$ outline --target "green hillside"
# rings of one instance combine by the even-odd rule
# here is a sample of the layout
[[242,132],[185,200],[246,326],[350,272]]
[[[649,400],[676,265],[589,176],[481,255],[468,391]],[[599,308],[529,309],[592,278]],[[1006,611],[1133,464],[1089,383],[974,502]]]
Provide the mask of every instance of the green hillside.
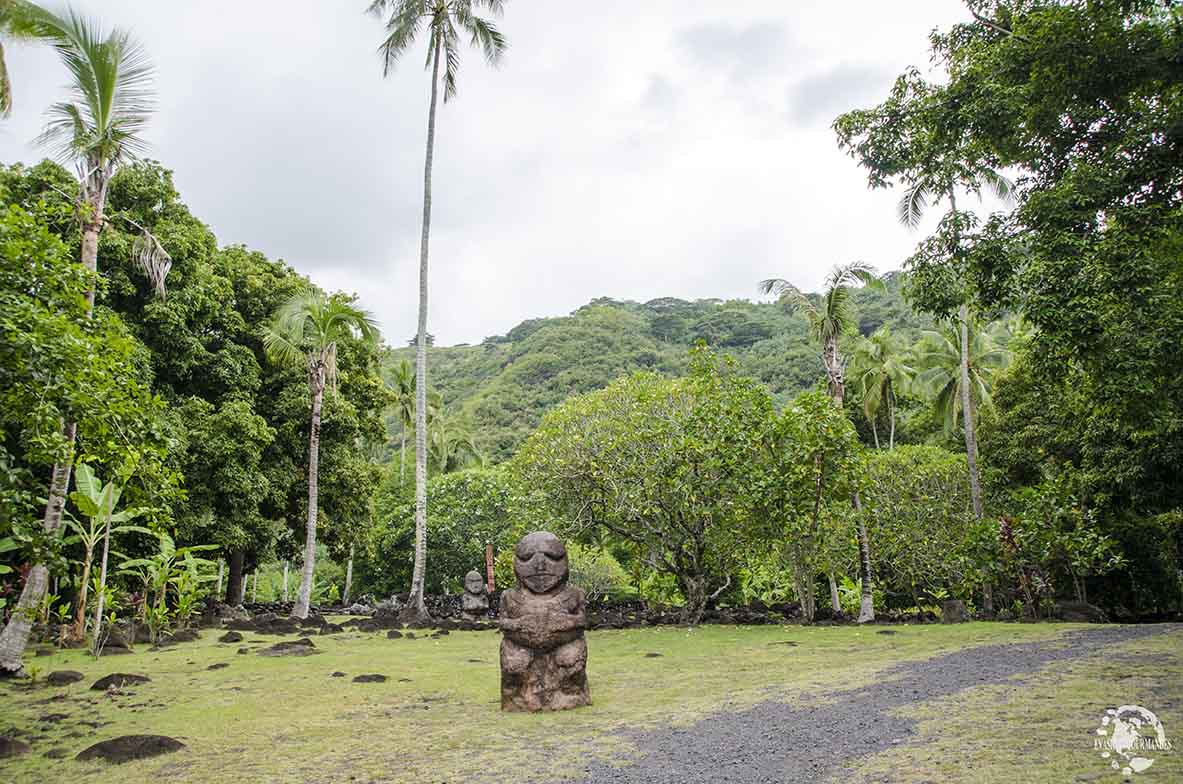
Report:
[[[781,401],[817,383],[823,372],[818,350],[810,342],[805,317],[787,312],[780,304],[745,301],[657,299],[644,303],[598,298],[568,316],[525,320],[504,335],[486,338],[481,344],[430,348],[429,353],[430,382],[442,395],[447,406],[470,419],[482,450],[493,462],[505,460],[538,423],[545,412],[569,396],[602,388],[619,376],[643,369],[676,376],[686,369],[689,350],[699,339],[736,358],[744,373],[762,381]],[[866,335],[885,323],[903,335],[916,334],[929,323],[914,313],[902,295],[903,275],[890,274],[884,291],[858,290],[853,297],[860,332]],[[392,351],[388,363],[414,358],[411,347]]]

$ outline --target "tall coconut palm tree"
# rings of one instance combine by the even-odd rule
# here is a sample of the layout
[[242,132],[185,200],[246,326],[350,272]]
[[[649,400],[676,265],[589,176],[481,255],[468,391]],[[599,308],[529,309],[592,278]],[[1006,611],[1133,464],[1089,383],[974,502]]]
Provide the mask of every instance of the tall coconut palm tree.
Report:
[[321,413],[324,393],[327,387],[335,392],[337,376],[337,346],[339,341],[356,336],[368,341],[377,341],[376,323],[371,315],[339,297],[329,297],[319,290],[310,288],[296,293],[279,308],[271,324],[266,327],[263,334],[264,346],[269,358],[279,364],[304,365],[307,370],[311,402],[308,475],[308,505],[303,570],[299,592],[291,613],[292,618],[307,618],[313,585],[318,507],[318,471]]
[[424,191],[419,274],[419,304],[416,346],[416,545],[411,590],[404,618],[412,623],[430,620],[423,598],[426,553],[427,413],[427,379],[426,364],[428,291],[427,284],[431,205],[431,183],[438,90],[441,79],[441,61],[445,103],[456,95],[462,33],[467,34],[472,45],[479,47],[488,63],[495,65],[499,62],[507,45],[504,38],[491,21],[478,16],[474,11],[484,8],[494,15],[501,14],[504,4],[502,0],[373,0],[368,10],[375,15],[386,16],[386,37],[380,46],[384,75],[388,75],[421,32],[427,31],[427,66],[432,70],[424,174]]
[[[1010,363],[1011,352],[999,344],[989,331],[981,330],[972,321],[969,325],[949,324],[940,330],[926,331],[919,348],[918,362],[921,368],[916,377],[916,386],[927,393],[943,421],[945,432],[950,434],[956,431],[959,420],[973,422],[978,411],[992,406],[992,383],[994,375]],[[970,417],[963,417],[963,408],[967,405],[971,406]],[[963,328],[967,336],[963,344],[962,335]],[[963,354],[963,345],[968,346],[968,350]],[[963,386],[967,377],[969,387]]]
[[[928,206],[942,199],[947,199],[950,206],[950,217],[955,228],[951,247],[957,249],[961,247],[957,198],[957,185],[979,197],[986,188],[1002,201],[1009,201],[1012,197],[1013,185],[1007,178],[987,167],[979,166],[969,171],[962,170],[956,179],[940,169],[916,178],[906,189],[898,204],[899,221],[912,229],[918,226]],[[960,355],[963,361],[959,370],[960,380],[958,387],[963,397],[960,406],[963,420],[972,503],[976,519],[980,521],[985,516],[980,477],[974,408],[969,397],[972,386],[967,362],[971,352],[969,344],[970,318],[968,303],[963,299],[958,312]],[[992,611],[992,598],[987,585],[985,603],[987,612]]]
[[[8,6],[19,10],[21,31],[52,44],[71,76],[71,99],[50,106],[47,126],[37,141],[50,147],[61,161],[74,164],[79,178],[79,204],[82,230],[81,261],[88,271],[97,272],[99,235],[104,224],[108,184],[116,171],[145,148],[141,135],[153,110],[151,83],[154,71],[141,46],[127,31],[116,28],[104,36],[96,25],[69,10],[60,16],[26,2]],[[29,572],[18,605],[0,636],[0,671],[18,672],[31,627],[28,610],[41,602],[48,586],[48,568],[36,563]],[[72,421],[63,426],[63,439],[70,451],[53,467],[42,528],[49,534],[59,530],[69,484],[77,426]],[[146,243],[136,255],[162,281],[168,254],[160,256],[158,242]],[[93,310],[95,291],[93,285],[87,294],[88,314]]]
[[880,448],[877,426],[880,411],[886,407],[889,420],[888,450],[894,448],[895,412],[898,394],[906,389],[916,372],[908,363],[908,358],[901,340],[891,332],[890,327],[882,326],[868,337],[858,339],[852,353],[851,368],[861,387],[863,394],[863,412],[871,426],[876,448]]
[[[780,278],[766,279],[760,283],[760,291],[765,294],[775,294],[787,307],[804,313],[810,324],[812,336],[821,346],[830,398],[839,410],[843,409],[845,392],[845,361],[840,350],[839,339],[853,329],[853,318],[849,302],[851,288],[858,284],[878,287],[882,285],[871,266],[858,261],[836,266],[825,280],[825,290],[817,304],[789,281]],[[869,539],[861,510],[861,501],[857,492],[853,495],[857,523],[856,527],[860,553],[860,574],[862,590],[858,622],[865,623],[874,620],[873,592]],[[822,488],[819,480],[817,491],[820,503]]]

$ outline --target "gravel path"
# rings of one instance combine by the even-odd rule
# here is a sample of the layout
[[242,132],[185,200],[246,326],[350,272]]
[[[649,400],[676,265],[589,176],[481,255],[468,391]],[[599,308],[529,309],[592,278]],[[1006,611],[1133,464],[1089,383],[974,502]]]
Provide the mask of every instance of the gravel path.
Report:
[[1179,623],[1135,626],[1102,626],[1070,632],[1052,641],[982,646],[891,667],[872,685],[839,694],[834,703],[802,710],[781,702],[767,702],[741,712],[719,714],[690,727],[635,733],[629,735],[645,755],[625,768],[615,768],[599,762],[589,765],[579,784],[686,784],[690,782],[726,782],[738,784],[782,784],[789,781],[818,781],[838,772],[851,759],[881,751],[914,733],[913,723],[886,715],[888,710],[1035,671],[1050,663],[1085,657],[1106,646],[1183,628]]

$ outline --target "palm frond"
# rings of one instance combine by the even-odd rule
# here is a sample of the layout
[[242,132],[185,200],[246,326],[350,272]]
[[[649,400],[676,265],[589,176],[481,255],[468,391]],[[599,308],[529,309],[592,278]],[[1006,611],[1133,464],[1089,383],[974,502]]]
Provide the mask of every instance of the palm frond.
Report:
[[987,169],[981,174],[982,179],[990,189],[994,196],[1005,203],[1009,204],[1013,202],[1014,198],[1015,187],[1013,182],[1003,175],[991,169]]
[[393,9],[390,17],[386,24],[387,35],[378,49],[383,61],[383,77],[388,76],[394,69],[399,59],[413,44],[421,29],[428,12],[426,0],[375,0],[368,9],[371,14],[380,15],[389,9]]
[[916,228],[919,224],[929,203],[930,191],[925,182],[919,182],[906,189],[897,206],[897,213],[900,222],[911,228]]
[[26,24],[35,35],[50,42],[71,75],[71,100],[51,106],[49,121],[39,140],[54,147],[59,158],[84,160],[88,169],[106,169],[142,153],[147,148],[141,134],[154,108],[153,68],[143,47],[126,30],[116,29],[104,37],[98,26],[71,10],[59,16],[26,3]]
[[832,289],[848,286],[857,282],[865,285],[869,285],[879,282],[875,267],[864,262],[854,261],[842,265],[838,265],[833,268],[826,280],[827,288]]
[[472,14],[469,6],[465,4],[457,6],[456,17],[460,28],[468,32],[470,36],[470,44],[481,49],[488,64],[494,67],[498,65],[507,47],[507,43],[504,37],[492,22]]
[[459,37],[451,18],[447,18],[443,26],[440,39],[443,50],[445,64],[443,81],[444,85],[444,102],[446,103],[456,96],[457,90],[457,81],[460,62],[459,48]]

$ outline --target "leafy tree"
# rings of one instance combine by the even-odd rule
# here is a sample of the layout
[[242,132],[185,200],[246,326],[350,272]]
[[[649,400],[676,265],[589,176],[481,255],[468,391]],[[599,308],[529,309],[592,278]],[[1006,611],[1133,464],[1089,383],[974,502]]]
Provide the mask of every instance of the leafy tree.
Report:
[[[795,286],[784,279],[768,279],[761,282],[760,289],[763,294],[775,294],[787,307],[803,311],[809,321],[813,338],[820,343],[830,397],[836,408],[842,411],[845,394],[845,361],[839,349],[840,338],[851,330],[853,321],[849,303],[851,286],[858,284],[881,286],[872,267],[861,262],[851,262],[835,267],[827,277],[820,303],[816,304]],[[863,597],[858,621],[862,623],[874,620],[873,591],[869,541],[861,514],[856,516],[860,551],[860,575]],[[822,495],[821,473],[819,469],[818,498]],[[856,509],[860,503],[856,490],[853,497]]]
[[868,457],[866,488],[863,495],[880,556],[880,578],[889,592],[905,595],[917,607],[949,590],[966,597],[989,572],[992,558],[997,559],[997,538],[991,529],[985,536],[993,546],[981,554],[974,549],[982,542],[975,521],[965,476],[965,457],[936,447],[905,445],[889,452],[874,452]]
[[[63,18],[28,3],[20,6],[21,23],[34,35],[47,40],[56,50],[71,76],[72,100],[53,105],[49,111],[49,122],[39,141],[52,147],[63,160],[75,162],[79,176],[82,227],[81,262],[89,272],[97,272],[98,241],[104,223],[108,184],[114,172],[144,145],[139,135],[150,116],[152,68],[139,44],[125,31],[116,29],[104,38],[92,23],[69,10]],[[71,457],[68,451],[64,460],[55,465],[50,484],[43,525],[47,534],[58,530],[69,484]],[[162,282],[166,257],[154,238],[146,237],[140,256],[146,270]],[[10,625],[0,637],[0,651],[23,651],[28,629]],[[63,439],[72,447],[77,435],[77,421],[63,422]],[[94,310],[95,291],[93,284],[87,293],[87,314]],[[26,582],[25,591],[44,591],[40,580]],[[40,603],[41,595],[29,596],[33,604]]]
[[[472,469],[446,474],[436,474],[429,483],[429,498],[433,511],[432,536],[429,542],[429,557],[434,565],[428,579],[428,590],[434,593],[454,593],[460,590],[466,573],[473,569],[484,572],[485,544],[492,543],[497,551],[509,551],[532,521],[543,522],[531,512],[523,493],[504,469]],[[365,559],[357,565],[360,590],[389,596],[405,584],[413,569],[414,497],[400,488],[396,470],[391,466],[375,499],[375,515],[377,522],[371,533]]]
[[859,475],[859,449],[857,436],[850,422],[828,396],[814,392],[801,395],[774,418],[761,446],[762,454],[748,465],[755,485],[751,488],[757,512],[753,520],[755,536],[751,537],[757,549],[770,550],[776,559],[787,561],[792,572],[795,591],[805,617],[812,620],[816,609],[815,586],[817,572],[824,571],[833,578],[832,563],[827,563],[827,550],[832,550],[852,494],[857,490]]
[[38,607],[48,587],[49,568],[61,543],[57,527],[47,528],[34,500],[45,491],[38,479],[54,465],[68,465],[73,443],[63,432],[62,422],[74,422],[81,447],[99,465],[117,466],[130,451],[141,455],[141,475],[153,477],[146,485],[148,497],[162,501],[174,490],[177,477],[164,467],[165,437],[161,423],[162,404],[147,390],[144,353],[117,317],[104,311],[90,319],[87,292],[94,286],[95,274],[69,258],[66,246],[49,228],[47,217],[12,205],[0,209],[0,463],[4,468],[4,481],[0,483],[0,522],[25,546],[24,555],[32,562],[17,607],[0,637],[0,668],[19,672],[30,628],[28,610]]
[[386,23],[387,36],[381,46],[384,75],[388,75],[402,55],[410,48],[425,25],[429,36],[428,59],[431,69],[431,95],[428,119],[419,279],[418,326],[416,344],[416,564],[412,580],[407,619],[418,621],[430,619],[423,601],[426,546],[427,440],[427,295],[428,253],[432,197],[431,193],[436,114],[441,61],[443,65],[444,103],[456,95],[460,52],[460,31],[470,35],[472,45],[479,46],[490,65],[498,63],[506,47],[506,40],[490,21],[477,15],[474,10],[484,7],[494,14],[501,14],[503,0],[373,0],[368,10],[376,15],[391,13]]
[[851,362],[852,370],[861,387],[863,412],[872,429],[876,449],[880,447],[876,423],[881,410],[885,405],[890,424],[888,442],[888,449],[894,448],[895,440],[897,400],[902,391],[907,390],[915,374],[914,368],[907,364],[910,360],[901,340],[891,332],[889,327],[881,327],[869,336],[856,341]]
[[292,612],[292,617],[307,618],[311,596],[314,566],[318,504],[318,464],[322,401],[327,384],[335,388],[337,372],[337,347],[339,342],[355,333],[370,341],[376,340],[377,332],[373,317],[338,297],[329,298],[318,290],[311,289],[296,294],[280,309],[264,334],[264,341],[268,354],[275,362],[294,366],[303,363],[307,369],[312,409],[308,453],[308,504],[303,573],[300,590]]
[[704,348],[695,352],[689,377],[670,380],[651,373],[637,373],[600,391],[572,398],[548,415],[513,460],[521,480],[555,516],[557,525],[586,542],[601,537],[626,545],[651,569],[674,580],[684,601],[683,619],[697,624],[709,600],[730,586],[732,572],[737,568],[753,499],[753,467],[763,454],[765,429],[772,414],[772,399],[760,385],[739,375]]
[[[978,2],[974,21],[933,35],[933,54],[947,72],[950,126],[1020,173],[1015,210],[989,220],[966,251],[968,278],[982,308],[1019,308],[1034,328],[1027,364],[1043,400],[1069,393],[1073,406],[1053,412],[1068,426],[1062,437],[1049,440],[1048,458],[1071,462],[1084,474],[1083,492],[1092,505],[1148,519],[1183,508],[1183,485],[1176,480],[1183,444],[1175,413],[1183,407],[1178,379],[1183,373],[1177,336],[1183,331],[1183,304],[1174,293],[1183,281],[1183,202],[1179,185],[1183,172],[1179,127],[1183,120],[1178,55],[1183,35],[1178,4],[1154,0],[1115,3],[1008,2]],[[1122,517],[1117,514],[1101,516],[1112,525]]]

